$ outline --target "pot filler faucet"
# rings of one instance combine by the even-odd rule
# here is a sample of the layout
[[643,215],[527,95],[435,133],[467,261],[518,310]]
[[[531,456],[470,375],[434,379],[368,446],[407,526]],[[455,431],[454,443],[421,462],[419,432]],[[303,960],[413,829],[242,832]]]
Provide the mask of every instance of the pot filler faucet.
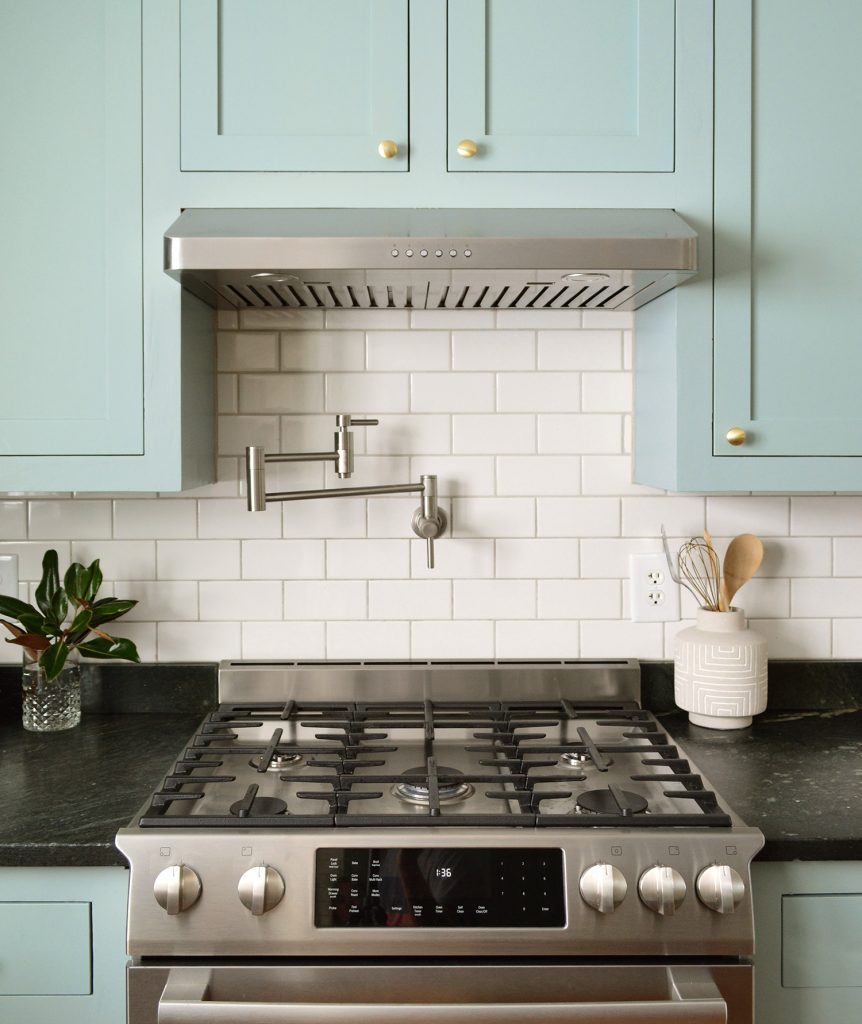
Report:
[[352,426],[377,426],[380,420],[354,418],[349,414],[339,414],[336,418],[336,430],[334,436],[334,450],[330,452],[290,453],[267,454],[263,446],[246,446],[247,507],[250,512],[264,511],[267,503],[322,498],[347,497],[420,492],[422,504],[414,511],[411,524],[414,533],[427,541],[427,567],[434,569],[434,540],[444,533],[447,525],[447,516],[437,503],[437,475],[421,475],[419,483],[412,483],[331,489],[302,490],[267,493],[265,483],[265,463],[322,461],[334,463],[336,473],[340,479],[350,478],[354,470],[354,452]]

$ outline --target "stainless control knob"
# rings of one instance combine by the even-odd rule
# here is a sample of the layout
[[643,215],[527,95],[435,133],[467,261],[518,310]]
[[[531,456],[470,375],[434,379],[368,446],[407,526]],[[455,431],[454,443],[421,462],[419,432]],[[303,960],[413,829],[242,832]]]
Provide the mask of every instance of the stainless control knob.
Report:
[[737,871],[728,865],[713,865],[702,870],[696,881],[696,892],[701,902],[712,911],[723,914],[732,913],[743,898],[745,891],[743,879]]
[[243,873],[238,884],[238,895],[240,900],[253,916],[260,916],[276,907],[282,901],[285,891],[285,885],[281,874],[275,869],[265,864],[252,868]]
[[195,904],[200,896],[202,887],[200,878],[194,870],[186,865],[172,865],[159,873],[154,882],[154,896],[159,905],[171,916],[177,915],[187,910]]
[[579,883],[580,893],[584,901],[600,913],[612,913],[625,897],[627,892],[627,885],[624,875],[615,867],[606,863],[598,863],[583,871]]
[[686,893],[686,884],[679,872],[669,866],[658,865],[643,872],[638,883],[638,891],[641,899],[650,910],[665,916],[672,915],[684,900]]

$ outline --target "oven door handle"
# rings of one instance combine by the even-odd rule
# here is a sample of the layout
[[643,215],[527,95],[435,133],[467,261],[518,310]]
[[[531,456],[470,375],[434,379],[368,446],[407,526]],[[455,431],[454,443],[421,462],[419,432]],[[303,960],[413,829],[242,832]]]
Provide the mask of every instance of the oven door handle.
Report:
[[485,1002],[431,1003],[363,1003],[219,1001],[210,999],[211,972],[205,969],[171,972],[159,1003],[157,1024],[402,1024],[406,1019],[415,1024],[553,1024],[728,1024],[727,1004],[706,968],[686,967],[667,967],[670,999],[623,1001],[611,998],[607,1001],[535,1003],[489,1003]]

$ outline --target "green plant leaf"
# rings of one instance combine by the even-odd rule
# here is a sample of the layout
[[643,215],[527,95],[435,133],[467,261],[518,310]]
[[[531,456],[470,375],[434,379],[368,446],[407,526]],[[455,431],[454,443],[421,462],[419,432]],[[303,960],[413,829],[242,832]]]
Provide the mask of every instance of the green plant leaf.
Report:
[[35,593],[36,601],[38,606],[46,617],[50,616],[52,599],[60,584],[59,577],[58,555],[56,549],[50,549],[45,552],[42,563],[42,576]]
[[46,620],[38,611],[28,606],[28,610],[20,612],[17,617],[22,626],[29,632],[43,635],[47,635],[46,630]]
[[92,607],[93,615],[91,625],[96,626],[116,619],[125,614],[139,602],[135,600],[123,600],[112,597],[108,597],[95,602]]
[[35,608],[31,605],[14,597],[6,595],[0,595],[0,614],[6,615],[12,618],[20,619],[21,613],[31,612],[34,614],[38,614]]
[[77,645],[90,632],[89,628],[93,613],[90,609],[81,609],[75,616],[72,622],[66,630],[67,638],[67,643],[71,646]]
[[6,641],[7,643],[14,644],[27,648],[32,651],[43,651],[48,649],[51,645],[48,639],[40,635],[34,634],[22,633],[14,638]]
[[53,619],[57,625],[62,625],[68,613],[68,600],[64,590],[61,586],[55,592],[52,598],[51,605],[51,611]]
[[91,564],[87,570],[88,578],[87,588],[84,597],[90,603],[94,602],[96,596],[103,582],[103,575],[100,566],[100,559],[95,559]]
[[97,638],[78,645],[77,650],[86,657],[100,659],[122,659],[139,663],[140,659],[135,645],[130,639],[117,637],[113,638]]
[[39,659],[40,666],[45,670],[46,678],[49,681],[55,678],[60,672],[65,664],[69,653],[69,649],[63,640],[51,645],[43,651]]
[[76,608],[80,605],[85,593],[86,570],[81,563],[74,562],[69,566],[64,577],[63,585],[69,600]]

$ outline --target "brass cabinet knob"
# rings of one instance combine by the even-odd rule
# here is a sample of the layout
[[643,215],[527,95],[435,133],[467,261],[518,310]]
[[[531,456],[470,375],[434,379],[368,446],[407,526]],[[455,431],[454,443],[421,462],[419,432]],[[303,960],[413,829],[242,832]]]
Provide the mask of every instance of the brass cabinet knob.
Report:
[[472,158],[477,152],[477,145],[472,139],[464,139],[459,142],[456,149],[459,156],[466,158]]
[[385,159],[390,159],[396,156],[398,152],[398,147],[396,141],[389,139],[383,139],[378,145],[378,152],[381,157]]
[[746,440],[746,432],[744,429],[737,427],[731,427],[726,434],[726,440],[730,445],[737,446],[744,444]]

